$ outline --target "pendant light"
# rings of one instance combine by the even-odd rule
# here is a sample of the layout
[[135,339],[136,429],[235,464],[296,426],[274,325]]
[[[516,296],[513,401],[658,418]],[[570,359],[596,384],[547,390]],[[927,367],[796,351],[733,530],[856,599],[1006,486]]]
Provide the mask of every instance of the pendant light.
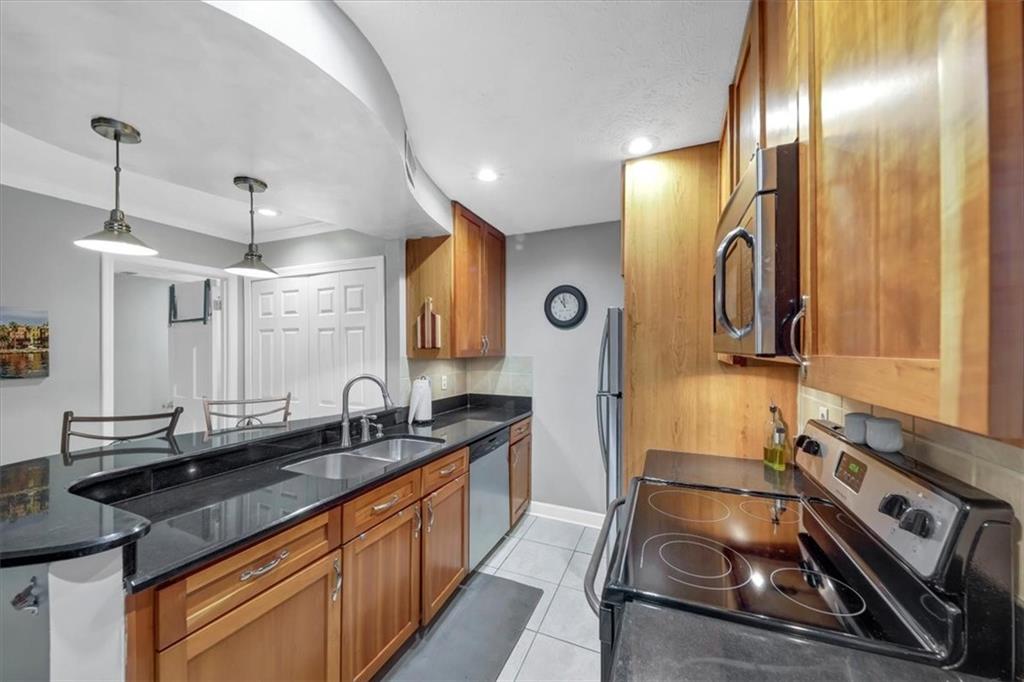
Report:
[[157,251],[149,247],[131,233],[131,226],[126,222],[124,213],[120,209],[120,177],[119,152],[121,143],[136,144],[141,141],[140,131],[130,124],[104,117],[98,117],[91,120],[91,127],[98,134],[115,142],[115,206],[101,231],[87,236],[74,242],[77,246],[96,251],[125,255],[146,256],[157,255]]
[[225,268],[226,272],[233,274],[256,279],[265,279],[279,277],[278,273],[268,266],[264,264],[254,237],[254,192],[262,193],[268,188],[267,184],[261,180],[245,176],[236,176],[233,181],[237,188],[249,191],[250,201],[250,241],[247,251],[242,260],[235,264]]

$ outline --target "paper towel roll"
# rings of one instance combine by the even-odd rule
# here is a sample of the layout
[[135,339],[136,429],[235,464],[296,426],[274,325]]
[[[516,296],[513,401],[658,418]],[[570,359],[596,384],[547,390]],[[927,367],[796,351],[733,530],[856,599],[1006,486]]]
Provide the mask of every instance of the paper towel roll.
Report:
[[408,420],[409,424],[418,423],[427,423],[432,421],[432,393],[429,379],[425,376],[421,376],[414,381],[412,385],[409,404],[409,413]]

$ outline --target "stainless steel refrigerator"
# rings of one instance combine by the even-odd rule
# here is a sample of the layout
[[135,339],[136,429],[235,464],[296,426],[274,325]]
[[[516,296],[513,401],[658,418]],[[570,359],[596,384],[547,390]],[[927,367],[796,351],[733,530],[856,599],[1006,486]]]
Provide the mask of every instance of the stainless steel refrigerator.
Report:
[[623,494],[622,469],[623,377],[623,310],[619,308],[608,308],[599,352],[598,373],[598,390],[596,398],[597,423],[601,453],[606,474],[606,505]]

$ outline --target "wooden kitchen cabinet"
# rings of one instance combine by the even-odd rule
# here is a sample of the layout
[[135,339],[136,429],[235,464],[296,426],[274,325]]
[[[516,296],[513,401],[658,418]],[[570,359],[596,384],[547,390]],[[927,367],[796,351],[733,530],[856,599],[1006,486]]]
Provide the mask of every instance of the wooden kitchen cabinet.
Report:
[[528,508],[531,500],[531,480],[532,452],[530,426],[530,419],[514,424],[511,430],[512,440],[509,451],[510,497],[510,519],[512,527],[516,524]]
[[157,679],[220,682],[224,680],[339,680],[341,660],[341,552],[336,550],[282,581],[156,655]]
[[[505,235],[459,203],[453,202],[453,234],[449,237],[436,237],[406,241],[407,317],[408,357],[424,359],[491,356],[503,356],[505,352]],[[441,317],[441,347],[434,349],[416,348],[415,320],[428,296],[432,302],[434,312]]]
[[346,682],[369,680],[415,632],[420,624],[420,560],[422,519],[419,500],[361,534],[343,547],[343,571],[341,649],[341,679]]
[[734,78],[733,99],[733,114],[734,138],[731,146],[734,155],[733,170],[733,182],[734,186],[751,161],[757,148],[764,145],[763,124],[761,60],[760,1],[751,2]]
[[1022,11],[1020,3],[865,2],[800,4],[801,88],[809,94],[802,117],[809,121],[806,207],[802,231],[803,289],[812,301],[803,341],[811,356],[806,385],[979,433],[1006,438],[1024,437],[1024,231],[1024,115],[1022,107]]
[[422,619],[424,624],[429,623],[451,596],[468,573],[469,529],[468,507],[469,503],[468,474],[464,474],[435,491],[423,500],[422,558]]

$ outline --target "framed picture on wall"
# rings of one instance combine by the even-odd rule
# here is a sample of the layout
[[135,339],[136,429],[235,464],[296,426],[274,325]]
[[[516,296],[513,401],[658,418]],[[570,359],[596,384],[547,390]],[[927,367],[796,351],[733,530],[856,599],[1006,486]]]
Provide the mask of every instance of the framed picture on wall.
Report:
[[49,376],[49,328],[47,312],[0,306],[0,379],[43,378]]

